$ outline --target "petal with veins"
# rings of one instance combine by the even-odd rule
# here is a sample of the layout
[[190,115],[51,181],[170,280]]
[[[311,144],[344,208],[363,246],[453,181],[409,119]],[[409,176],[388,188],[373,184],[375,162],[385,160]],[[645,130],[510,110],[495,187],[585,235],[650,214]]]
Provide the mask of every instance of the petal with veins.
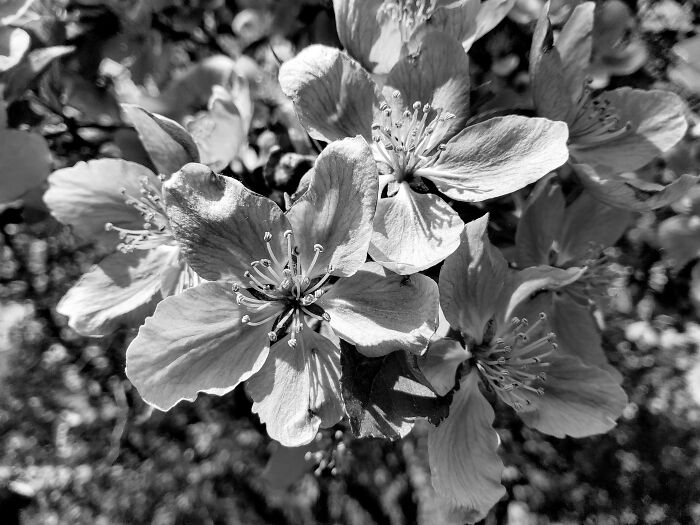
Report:
[[127,349],[126,360],[126,374],[146,402],[161,410],[168,410],[182,400],[194,401],[199,392],[224,395],[254,374],[262,367],[268,355],[268,333],[271,328],[272,320],[256,327],[241,323],[242,312],[236,301],[235,293],[222,283],[205,283],[159,302],[153,317],[149,317]]
[[441,198],[435,195],[415,193],[405,182],[399,185],[399,190],[393,197],[379,199],[374,224],[374,231],[369,249],[369,255],[376,261],[392,271],[402,274],[409,274],[424,270],[442,261],[457,248],[464,224],[454,210]]

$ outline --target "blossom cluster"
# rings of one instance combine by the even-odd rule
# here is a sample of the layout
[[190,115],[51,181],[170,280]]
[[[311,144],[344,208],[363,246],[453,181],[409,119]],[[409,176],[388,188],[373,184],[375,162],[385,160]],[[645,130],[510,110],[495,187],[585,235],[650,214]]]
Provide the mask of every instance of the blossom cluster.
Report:
[[[505,493],[494,409],[511,408],[530,427],[554,437],[585,437],[611,430],[627,403],[621,377],[603,351],[599,319],[616,273],[604,250],[622,238],[635,212],[654,210],[678,201],[697,184],[697,177],[685,174],[664,185],[645,181],[637,172],[682,141],[688,128],[683,99],[668,91],[597,87],[590,75],[594,64],[594,2],[581,2],[556,20],[545,4],[536,18],[529,57],[529,99],[527,107],[505,104],[474,114],[468,50],[508,14],[514,3],[507,0],[333,0],[339,47],[312,44],[291,55],[279,67],[278,87],[288,103],[285,118],[301,143],[319,145],[317,156],[302,148],[311,168],[279,200],[260,194],[249,181],[229,176],[234,162],[259,169],[275,152],[246,144],[254,114],[249,83],[225,57],[211,57],[179,81],[207,84],[206,109],[192,116],[175,89],[156,100],[135,93],[128,81],[121,77],[122,110],[148,156],[146,163],[116,157],[91,160],[48,173],[48,149],[41,136],[0,125],[0,168],[49,178],[43,200],[55,218],[110,252],[67,292],[56,308],[81,335],[99,337],[125,326],[139,328],[126,353],[126,375],[147,403],[164,411],[201,393],[223,396],[242,383],[270,437],[289,448],[310,444],[321,429],[348,424],[357,437],[401,438],[422,418],[429,423],[428,451],[434,491],[469,522],[480,521]],[[28,50],[23,30],[8,23],[0,26],[8,51],[0,62],[0,86],[13,86],[11,74]],[[491,243],[489,211],[501,209],[518,222],[512,243]],[[2,201],[16,201],[39,180],[1,175]],[[479,216],[465,216],[463,203],[470,203]],[[52,59],[71,51],[63,48],[49,52]]]

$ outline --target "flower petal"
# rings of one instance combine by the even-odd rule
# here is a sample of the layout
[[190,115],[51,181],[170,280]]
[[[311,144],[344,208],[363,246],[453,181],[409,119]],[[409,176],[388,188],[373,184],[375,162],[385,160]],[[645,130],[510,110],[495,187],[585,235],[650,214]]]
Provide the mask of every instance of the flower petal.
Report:
[[420,357],[418,363],[421,370],[430,384],[438,395],[443,396],[456,387],[457,371],[462,362],[469,358],[470,354],[462,345],[461,343],[453,339],[444,338],[431,341],[425,354]]
[[461,237],[461,243],[457,250],[446,259],[441,269],[439,278],[440,304],[449,323],[452,327],[470,335],[477,343],[481,343],[486,325],[495,315],[498,297],[502,290],[508,274],[508,264],[499,250],[491,245],[487,234],[488,214],[477,220],[467,223]]
[[124,189],[127,196],[140,197],[141,181],[145,176],[156,188],[162,184],[150,170],[138,164],[118,159],[100,159],[87,162],[79,162],[75,166],[54,171],[48,178],[49,187],[43,198],[51,212],[60,222],[70,225],[77,234],[88,239],[100,239],[115,245],[120,241],[115,231],[105,232],[105,224],[110,222],[119,227],[130,229],[142,229],[143,219],[136,209],[125,202],[126,198],[120,189]]
[[106,257],[86,273],[81,278],[63,297],[57,305],[57,312],[69,317],[69,326],[81,334],[87,336],[103,336],[113,331],[121,324],[138,326],[153,310],[157,301],[161,299],[161,275],[177,263],[178,248],[174,246],[163,246],[150,250],[136,250],[127,254],[117,252]]
[[638,169],[671,148],[683,138],[687,129],[687,121],[685,115],[685,104],[679,96],[670,92],[659,90],[642,90],[625,87],[605,92],[600,96],[603,100],[608,101],[618,114],[621,123],[630,122],[631,130],[617,138],[594,145],[577,144],[572,136],[571,156],[579,163],[589,164],[597,168],[608,168],[616,172],[630,171]]
[[364,263],[372,233],[372,226],[377,202],[378,186],[377,168],[368,144],[360,136],[333,142],[319,155],[312,171],[309,188],[292,206],[286,213],[295,235],[302,267],[306,269],[315,255],[314,244],[320,244],[323,248],[316,261],[312,275],[323,274],[328,266],[334,267],[333,275],[345,277],[351,275]]
[[199,162],[199,155],[197,147],[189,133],[176,122],[165,117],[151,113],[144,109],[134,105],[124,104],[122,108],[134,126],[144,147],[148,153],[158,172],[167,176],[178,170],[187,163],[194,162]]
[[402,49],[402,41],[398,25],[380,11],[384,0],[333,0],[333,5],[338,35],[341,43],[351,57],[360,62],[365,69],[376,74],[386,74],[400,57]]
[[565,200],[562,192],[554,177],[540,180],[528,198],[526,205],[519,220],[515,238],[516,248],[516,262],[520,268],[550,263],[550,255],[555,239],[559,238],[564,216]]
[[265,232],[270,232],[272,236],[271,244],[277,258],[283,254],[286,243],[283,232],[291,228],[281,209],[272,201],[249,190],[236,180],[214,174],[208,167],[200,164],[188,164],[170,178],[163,186],[167,212],[175,235],[182,246],[188,262],[200,276],[208,280],[230,280],[246,282],[244,274],[249,268],[252,261],[270,257],[264,239]]
[[658,232],[658,242],[666,258],[678,272],[692,260],[700,256],[700,219],[696,216],[673,216],[659,223]]
[[522,303],[534,294],[546,290],[557,290],[575,282],[585,273],[585,268],[571,267],[565,269],[544,265],[531,267],[509,274],[503,293],[499,297],[499,306],[496,311],[503,313],[499,321],[505,323],[512,319],[514,310]]
[[432,484],[438,495],[453,507],[464,508],[470,512],[464,517],[469,523],[473,523],[485,517],[488,512],[506,492],[500,481],[503,470],[503,464],[497,452],[499,441],[498,435],[493,429],[494,411],[479,390],[477,373],[473,370],[462,382],[460,389],[454,394],[448,418],[436,428],[430,428],[428,440],[429,460]]
[[576,7],[562,29],[556,42],[556,48],[562,60],[563,72],[566,88],[570,95],[571,100],[578,100],[582,92],[586,76],[590,65],[593,41],[594,12],[595,2],[584,2]]
[[27,32],[20,28],[10,27],[0,24],[0,73],[7,71],[20,63],[29,49],[31,44],[31,37]]
[[557,261],[563,263],[582,258],[591,250],[591,244],[602,249],[614,245],[624,233],[634,216],[628,211],[606,205],[592,196],[590,192],[584,191],[566,210],[561,230],[561,234],[558,239],[559,251]]
[[438,32],[430,32],[425,34],[418,44],[418,52],[399,60],[387,76],[385,90],[398,90],[402,95],[404,104],[409,107],[415,102],[430,103],[433,108],[439,108],[456,116],[450,126],[449,138],[462,128],[469,115],[469,60],[462,46],[453,38],[446,34]]
[[215,86],[208,105],[208,110],[195,115],[186,125],[201,155],[201,163],[207,165],[217,172],[224,170],[234,159],[238,158],[242,147],[246,144],[247,136],[247,130],[242,116],[230,99],[230,95],[220,86]]
[[614,427],[618,418],[627,404],[627,396],[617,380],[601,368],[586,365],[575,357],[562,355],[551,359],[545,382],[538,382],[534,386],[544,388],[544,395],[539,395],[522,389],[518,390],[518,394],[529,399],[533,410],[523,411],[518,414],[527,425],[549,435],[561,438],[568,436],[578,438],[604,433]]
[[401,276],[390,272],[375,263],[367,263],[351,277],[341,279],[331,287],[329,291],[319,299],[318,304],[331,316],[330,325],[338,336],[357,346],[358,351],[369,357],[381,356],[397,350],[406,350],[417,355],[423,352],[437,327],[438,305],[438,289],[434,281],[423,275]]
[[307,328],[297,335],[297,346],[291,349],[287,344],[288,336],[273,345],[264,366],[248,382],[246,387],[253,400],[253,410],[266,425],[268,434],[283,445],[289,447],[301,446],[312,442],[320,426],[327,428],[338,422],[344,414],[339,390],[340,360],[339,350],[326,338]]
[[524,302],[513,312],[519,318],[536,319],[541,312],[546,313],[549,326],[555,334],[559,353],[579,358],[585,364],[599,367],[610,373],[615,380],[621,380],[621,374],[610,364],[602,347],[602,337],[596,321],[589,307],[576,302],[564,288],[558,291],[538,294],[532,299]]
[[515,0],[485,0],[479,4],[479,10],[476,17],[474,33],[461,42],[465,50],[468,51],[473,43],[498,25],[508,13],[516,2]]
[[[49,175],[51,155],[47,142],[41,135],[22,131],[7,129],[0,129],[0,204],[11,202],[21,197],[28,191],[41,185]],[[0,108],[0,112],[4,112],[4,108]]]
[[453,39],[460,43],[468,42],[468,44],[463,44],[463,50],[468,50],[475,37],[477,30],[477,18],[480,11],[481,4],[480,0],[467,0],[436,9],[430,18],[430,22],[426,26],[427,31],[436,31],[444,33],[448,35]]
[[427,269],[442,261],[458,247],[463,223],[455,211],[440,197],[430,194],[420,194],[411,190],[407,183],[401,183],[395,196],[380,199],[378,202],[369,254],[376,262],[397,273],[410,274]]
[[327,142],[346,137],[361,135],[369,141],[371,137],[371,129],[374,107],[379,105],[377,87],[366,71],[356,62],[339,50],[321,45],[312,45],[301,51],[298,55],[281,66],[279,74],[279,81],[284,93],[291,98],[301,122],[313,138]]
[[241,318],[244,313],[236,303],[234,292],[222,283],[205,283],[159,302],[153,317],[148,318],[128,348],[126,356],[126,374],[146,402],[161,410],[168,410],[182,400],[194,401],[199,391],[223,396],[258,371],[268,357],[268,335],[272,321],[258,326],[252,326],[241,323]]
[[569,128],[562,122],[554,122],[544,119],[515,116],[493,118],[465,129],[447,143],[436,163],[431,166],[419,168],[415,173],[433,181],[441,192],[456,200],[471,202],[477,202],[511,193],[539,179],[552,170],[562,165],[568,158],[567,140]]
[[654,210],[671,204],[682,198],[700,179],[700,177],[684,174],[666,186],[646,182],[633,178],[629,178],[595,170],[592,166],[581,164],[575,164],[574,168],[582,184],[595,198],[611,206],[638,212]]
[[531,80],[531,87],[534,103],[539,116],[555,120],[566,120],[573,108],[573,99],[567,88],[567,83],[564,77],[564,65],[558,50],[554,45],[552,27],[548,15],[548,9],[542,9],[536,25],[532,40],[529,59],[529,69]]

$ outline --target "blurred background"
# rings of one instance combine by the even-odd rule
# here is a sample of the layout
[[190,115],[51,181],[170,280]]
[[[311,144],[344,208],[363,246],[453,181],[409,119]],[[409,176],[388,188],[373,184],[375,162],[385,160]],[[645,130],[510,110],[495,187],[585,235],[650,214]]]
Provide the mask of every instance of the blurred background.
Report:
[[[54,310],[59,298],[104,253],[51,218],[37,191],[19,203],[0,207],[0,524],[34,524],[432,524],[451,523],[437,507],[429,482],[424,425],[400,442],[353,439],[342,425],[320,434],[317,442],[302,451],[283,451],[267,437],[241,388],[224,397],[204,396],[164,413],[150,410],[124,376],[124,352],[135,330],[124,329],[98,340],[79,337]],[[188,123],[206,108],[216,76],[233,71],[247,86],[234,102],[250,111],[234,158],[221,158],[221,169],[274,199],[293,191],[318,150],[299,126],[275,79],[279,64],[310,42],[337,45],[331,0],[83,0],[35,0],[23,15],[22,26],[31,36],[33,49],[69,45],[76,49],[38,69],[7,104],[8,124],[42,133],[53,152],[53,170],[97,157],[120,157],[151,165],[133,130],[123,122],[118,103],[132,102]],[[548,438],[523,426],[509,411],[497,412],[508,493],[484,522],[490,524],[700,524],[700,298],[700,191],[667,209],[636,215],[636,222],[612,252],[618,274],[605,315],[604,344],[610,361],[622,372],[630,403],[615,429],[605,436],[577,440]],[[610,0],[598,6],[594,87],[664,87],[686,98],[693,127],[686,141],[642,172],[651,179],[699,171],[700,36],[696,35],[700,3],[669,0],[629,2]],[[539,0],[518,0],[506,20],[472,47],[474,111],[527,101],[527,55],[534,21],[543,5]],[[512,243],[513,221],[503,198],[493,220],[502,226],[502,247]],[[553,21],[574,3],[552,3]],[[215,162],[223,152],[214,148],[210,153]],[[462,216],[476,213],[466,204]]]

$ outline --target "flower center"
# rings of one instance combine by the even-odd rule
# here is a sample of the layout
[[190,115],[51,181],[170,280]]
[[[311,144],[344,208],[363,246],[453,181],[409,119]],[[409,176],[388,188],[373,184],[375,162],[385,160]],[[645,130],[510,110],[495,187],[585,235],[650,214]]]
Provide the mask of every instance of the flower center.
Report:
[[378,12],[381,17],[387,18],[396,22],[399,28],[403,42],[409,41],[415,29],[429,20],[437,9],[438,0],[385,0]]
[[316,265],[319,254],[323,252],[323,247],[319,244],[314,245],[314,257],[306,269],[301,266],[292,231],[287,229],[283,234],[286,239],[286,257],[277,258],[270,242],[273,238],[270,232],[265,233],[264,238],[270,258],[257,260],[250,263],[252,271],[246,271],[244,275],[249,279],[248,286],[245,290],[238,284],[233,284],[237,303],[247,309],[240,321],[251,326],[259,326],[274,319],[272,329],[267,335],[272,343],[288,332],[291,336],[288,343],[291,348],[297,347],[296,334],[304,330],[305,316],[320,321],[330,321],[330,316],[316,302],[327,290],[325,286],[334,268],[329,266],[321,277],[310,277]]
[[485,384],[505,402],[518,411],[522,410],[532,402],[520,392],[527,391],[543,396],[544,390],[541,384],[546,381],[546,370],[549,364],[545,359],[556,350],[555,334],[546,330],[546,315],[541,313],[537,321],[530,325],[527,319],[513,318],[509,324],[487,344],[475,350],[476,366]]
[[410,176],[418,167],[427,167],[434,163],[445,148],[444,144],[449,127],[449,122],[456,116],[437,108],[433,108],[427,103],[415,102],[412,107],[413,111],[406,109],[402,111],[401,93],[395,90],[391,98],[391,107],[385,100],[380,107],[380,121],[372,123],[372,136],[376,149],[392,169],[397,182],[403,181],[406,176]]
[[616,109],[612,105],[610,101],[600,96],[593,97],[589,79],[585,84],[574,110],[574,117],[570,129],[571,142],[581,147],[592,146],[617,138],[626,134],[631,130],[631,122],[622,123]]
[[587,253],[578,260],[573,262],[571,266],[586,267],[585,271],[579,279],[566,287],[567,291],[572,295],[580,299],[581,304],[587,304],[592,301],[596,301],[608,297],[608,290],[611,284],[616,278],[620,276],[620,272],[616,271],[609,256],[602,252],[602,247],[592,242]]
[[105,231],[117,231],[121,242],[116,248],[124,253],[128,253],[136,249],[151,249],[174,240],[161,196],[161,189],[155,186],[147,177],[143,177],[140,182],[140,196],[129,195],[124,187],[120,190],[125,199],[126,204],[135,208],[144,220],[141,229],[130,229],[117,226],[110,222],[105,224]]

